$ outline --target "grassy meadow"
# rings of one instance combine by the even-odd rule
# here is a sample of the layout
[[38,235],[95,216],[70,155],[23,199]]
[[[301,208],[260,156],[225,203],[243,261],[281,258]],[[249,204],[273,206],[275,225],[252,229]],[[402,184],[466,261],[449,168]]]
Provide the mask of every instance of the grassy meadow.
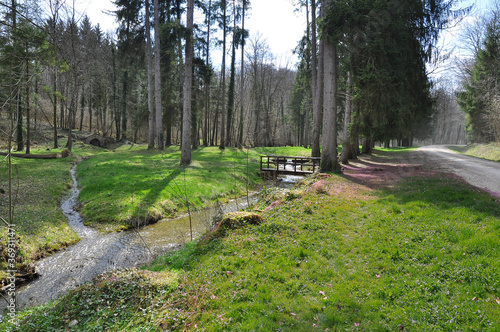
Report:
[[259,168],[259,156],[257,151],[228,148],[222,151],[215,147],[202,147],[192,152],[192,163],[188,166],[179,165],[180,155],[179,147],[173,147],[161,152],[146,149],[142,146],[124,146],[112,152],[98,155],[80,163],[77,169],[77,176],[81,188],[80,201],[83,205],[81,212],[85,218],[86,224],[101,230],[116,230],[129,227],[137,217],[153,221],[187,211],[188,204],[191,209],[199,209],[216,201],[242,196],[247,192],[247,171],[249,188],[251,191],[260,180],[258,172]]
[[[334,331],[500,331],[500,206],[499,201],[451,176],[429,172],[429,176],[404,177],[388,185],[375,188],[348,174],[321,176],[307,179],[289,192],[265,188],[259,208],[265,223],[235,230],[210,240],[190,243],[181,251],[161,257],[141,270],[125,270],[106,274],[50,304],[25,310],[18,315],[20,325],[15,331],[49,331],[70,329],[76,331]],[[273,209],[262,209],[274,201]],[[391,158],[391,152],[385,150],[384,155]],[[10,327],[4,323],[0,330]]]

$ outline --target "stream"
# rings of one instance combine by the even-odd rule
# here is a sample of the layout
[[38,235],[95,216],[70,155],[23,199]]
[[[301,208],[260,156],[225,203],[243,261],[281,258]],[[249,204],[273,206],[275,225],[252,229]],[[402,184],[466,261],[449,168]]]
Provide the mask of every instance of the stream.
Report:
[[[84,225],[82,218],[75,208],[79,195],[79,191],[75,173],[76,165],[71,170],[73,185],[67,197],[62,201],[61,208],[70,226],[80,238],[79,242],[63,250],[36,262],[36,270],[41,276],[36,280],[17,289],[17,307],[40,305],[53,300],[70,290],[90,280],[103,273],[118,269],[136,267],[146,264],[156,257],[180,248],[191,239],[188,214],[174,219],[162,220],[154,224],[135,229],[117,233],[101,234],[95,230]],[[221,207],[223,213],[236,211],[247,207],[247,197],[237,198],[217,208],[215,207],[191,213],[193,233],[193,238],[197,238],[209,228],[214,217],[221,212]],[[281,182],[280,187],[289,187],[293,185],[297,177],[285,177]],[[253,193],[248,200],[253,205],[258,200],[258,193]],[[0,307],[5,307],[5,302]]]

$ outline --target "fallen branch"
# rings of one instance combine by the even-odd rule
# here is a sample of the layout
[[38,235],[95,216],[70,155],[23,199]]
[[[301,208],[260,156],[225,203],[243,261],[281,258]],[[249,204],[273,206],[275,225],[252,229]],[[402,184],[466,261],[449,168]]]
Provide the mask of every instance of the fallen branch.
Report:
[[[60,153],[40,154],[18,154],[10,153],[11,157],[30,159],[49,159],[64,158],[69,156],[70,152],[69,150],[64,150]],[[4,156],[8,156],[10,154],[6,152],[0,152],[0,155]]]

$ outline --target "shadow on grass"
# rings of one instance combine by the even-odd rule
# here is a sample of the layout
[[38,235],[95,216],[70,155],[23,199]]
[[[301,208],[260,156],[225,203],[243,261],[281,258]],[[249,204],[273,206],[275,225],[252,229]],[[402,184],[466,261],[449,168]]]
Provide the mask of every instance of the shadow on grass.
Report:
[[399,204],[407,204],[413,202],[421,202],[438,207],[440,209],[450,209],[458,207],[462,207],[478,213],[487,213],[495,217],[500,217],[500,206],[497,200],[488,193],[467,183],[460,177],[454,174],[431,170],[421,165],[408,163],[392,164],[384,163],[384,160],[373,159],[375,160],[358,160],[355,165],[345,165],[343,177],[355,183],[362,185],[379,192],[381,198],[393,196]]
[[476,214],[483,215],[489,215],[495,218],[500,218],[500,207],[499,200],[493,197],[488,193],[465,182],[461,178],[450,176],[446,176],[446,173],[438,177],[422,177],[420,176],[410,177],[402,181],[398,187],[389,189],[382,191],[382,197],[394,197],[399,204],[408,204],[414,202],[422,202],[430,206],[434,206],[441,210],[450,210],[458,208],[464,208]]
[[[186,199],[181,195],[183,194],[180,190],[178,185],[175,181],[178,176],[183,172],[184,167],[180,166],[173,170],[170,174],[166,176],[161,180],[156,183],[156,185],[152,185],[151,188],[145,196],[144,196],[139,204],[135,206],[133,216],[140,216],[142,208],[148,206],[153,205],[160,196],[162,191],[169,187],[173,181],[174,185],[170,187],[175,188],[172,190],[168,190],[171,195],[179,200],[183,201]],[[144,220],[144,224],[149,224],[154,223],[160,220],[165,217],[163,214],[155,215],[151,215],[148,213],[146,213],[146,220]]]

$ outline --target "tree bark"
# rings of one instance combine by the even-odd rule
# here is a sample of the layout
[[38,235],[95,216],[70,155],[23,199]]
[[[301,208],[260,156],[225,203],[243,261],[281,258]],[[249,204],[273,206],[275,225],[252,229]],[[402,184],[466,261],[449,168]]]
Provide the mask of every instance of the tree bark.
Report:
[[127,115],[128,93],[128,71],[126,68],[123,73],[122,80],[122,90],[123,88],[122,95],[122,100],[121,121],[121,139],[124,140],[126,139],[127,123]]
[[26,130],[27,128],[26,137],[26,154],[30,154],[31,142],[31,134],[30,125],[31,127],[30,118],[30,89],[29,68],[29,60],[30,59],[26,58],[26,98]]
[[163,123],[161,91],[161,82],[160,59],[160,33],[159,10],[159,0],[154,0],[154,29],[155,45],[154,49],[155,57],[155,91],[156,125],[156,142],[158,150],[163,150],[164,146],[163,137]]
[[[313,101],[313,121],[314,125],[312,147],[311,157],[320,157],[321,154],[320,149],[320,143],[322,116],[322,103],[323,81],[323,72],[324,74],[323,59],[324,45],[323,40],[320,41],[319,52],[319,58],[317,61],[316,48],[317,43],[316,38],[316,4],[315,0],[312,0],[312,13],[313,17],[312,22],[312,79]],[[320,8],[320,16],[323,16],[323,10]]]
[[236,37],[236,8],[235,1],[233,0],[233,11],[234,9],[233,18],[233,38],[231,56],[230,80],[228,90],[227,120],[226,127],[226,141],[225,146],[231,146],[232,143],[231,138],[231,133],[233,117],[235,93],[235,71],[236,49],[236,45],[235,41]]
[[336,98],[337,92],[337,49],[335,44],[326,35],[324,38],[324,73],[325,77],[324,86],[324,106],[323,129],[323,137],[322,142],[323,148],[320,167],[322,172],[339,172],[340,169],[337,158],[337,128],[336,124],[337,108],[337,102]]
[[[303,147],[307,149],[310,145],[310,115],[311,107],[312,87],[311,83],[311,91],[308,91],[306,98],[306,106],[304,122],[304,130]],[[311,43],[310,37],[311,33],[310,31],[309,16],[309,0],[306,0],[306,21],[307,31],[306,29],[307,43],[306,59],[307,69],[311,68],[310,67],[311,61],[311,51],[310,47]],[[311,96],[308,94],[311,93]]]
[[[210,79],[208,78],[205,83],[205,114],[204,121],[203,142],[204,146],[209,146],[209,113],[210,91]],[[209,0],[208,7],[207,31],[206,54],[206,63],[207,69],[209,68],[210,54],[210,41],[211,19],[211,14],[212,4],[211,0]]]
[[188,33],[186,39],[186,49],[185,74],[184,79],[183,102],[183,130],[182,135],[181,158],[181,164],[188,165],[191,161],[191,115],[192,89],[193,67],[193,52],[194,54],[193,45],[193,16],[194,0],[188,0],[187,9],[187,27]]
[[347,73],[347,78],[346,104],[344,118],[344,126],[343,131],[342,144],[341,163],[348,164],[349,160],[349,156],[351,149],[351,145],[352,143],[350,139],[350,133],[349,126],[351,121],[352,107],[351,95],[352,91],[351,78],[351,74]]
[[147,48],[146,46],[147,67],[148,101],[148,149],[154,149],[155,141],[155,116],[153,86],[154,86],[153,79],[153,62],[152,55],[151,38],[150,15],[150,4],[149,0],[145,0],[145,5],[146,9],[145,13],[146,36],[146,40]]
[[221,119],[220,144],[219,149],[225,149],[225,113],[226,97],[225,99],[226,93],[225,89],[226,87],[226,75],[225,71],[226,63],[225,65],[226,59],[226,37],[227,33],[226,22],[226,14],[227,8],[226,0],[222,0],[223,6],[223,44],[222,65],[221,69],[222,83],[222,108],[221,110],[222,114]]
[[241,51],[241,75],[240,80],[241,78],[240,87],[240,115],[238,131],[238,148],[242,148],[243,143],[244,113],[244,99],[243,101],[244,95],[244,53],[245,37],[244,39],[245,33],[245,18],[246,0],[242,0],[242,28]]

